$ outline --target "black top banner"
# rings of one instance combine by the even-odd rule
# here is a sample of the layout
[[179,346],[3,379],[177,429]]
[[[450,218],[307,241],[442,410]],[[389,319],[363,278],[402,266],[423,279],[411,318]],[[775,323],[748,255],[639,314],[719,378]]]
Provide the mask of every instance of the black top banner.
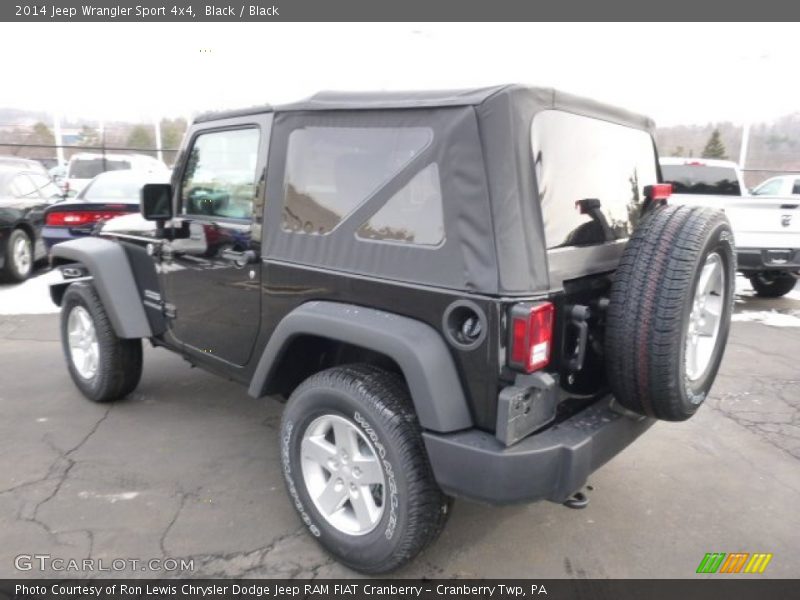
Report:
[[[779,0],[762,0],[758,2],[726,3],[709,0],[666,0],[659,2],[642,2],[638,0],[419,0],[380,1],[376,0],[236,0],[213,2],[206,0],[61,0],[25,1],[4,0],[0,5],[0,21],[39,22],[53,21],[98,22],[193,22],[198,21],[231,22],[280,21],[294,22],[329,21],[427,21],[431,22],[508,21],[712,21],[795,21],[800,17],[800,4]],[[653,40],[657,42],[672,43],[672,40]],[[676,26],[676,37],[680,37],[680,30]]]

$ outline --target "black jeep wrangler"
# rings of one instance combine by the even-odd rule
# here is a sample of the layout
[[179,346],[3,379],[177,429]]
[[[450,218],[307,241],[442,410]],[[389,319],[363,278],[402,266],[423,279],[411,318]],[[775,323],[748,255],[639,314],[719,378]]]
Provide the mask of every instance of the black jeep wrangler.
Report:
[[192,363],[247,385],[254,399],[272,395],[285,400],[279,451],[289,496],[309,531],[340,561],[361,572],[384,573],[407,562],[440,533],[454,495],[495,504],[544,499],[564,503],[583,488],[588,476],[659,419],[678,421],[691,417],[706,397],[723,357],[734,295],[735,256],[731,228],[722,212],[667,205],[671,186],[661,181],[650,119],[552,90],[513,85],[451,92],[320,94],[300,103],[199,116],[189,130],[170,185],[150,184],[142,191],[141,214],[111,221],[94,236],[57,245],[52,254],[66,276],[50,292],[62,309],[61,332],[70,375],[83,394],[97,403],[121,398],[135,389],[142,370],[142,339],[181,354]]

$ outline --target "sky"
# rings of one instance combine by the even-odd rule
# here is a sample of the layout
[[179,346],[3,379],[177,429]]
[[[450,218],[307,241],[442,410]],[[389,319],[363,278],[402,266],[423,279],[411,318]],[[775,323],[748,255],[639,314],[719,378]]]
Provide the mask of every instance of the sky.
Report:
[[298,100],[321,90],[444,89],[514,82],[555,87],[649,115],[660,125],[703,124],[714,121],[761,122],[800,110],[800,52],[794,24],[551,24],[543,23],[493,24],[366,23],[362,24],[268,23],[4,23],[0,25],[0,56],[16,58],[3,61],[4,84],[0,86],[0,106],[59,112],[62,116],[106,120],[146,120],[161,117],[190,116],[200,111]]

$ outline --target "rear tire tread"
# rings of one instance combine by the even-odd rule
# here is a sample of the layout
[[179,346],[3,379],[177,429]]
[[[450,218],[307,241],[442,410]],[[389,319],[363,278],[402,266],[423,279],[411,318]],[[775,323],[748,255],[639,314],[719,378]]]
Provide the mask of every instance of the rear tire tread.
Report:
[[[413,408],[405,381],[398,375],[368,364],[351,364],[332,368],[313,375],[299,386],[292,395],[292,399],[313,388],[332,388],[345,391],[360,403],[369,419],[378,420],[386,435],[380,436],[384,443],[390,443],[398,458],[397,470],[401,470],[406,483],[405,497],[412,499],[407,505],[407,521],[399,534],[403,537],[387,558],[369,562],[365,561],[353,562],[348,556],[338,555],[338,560],[358,571],[371,574],[385,573],[401,566],[409,561],[439,536],[449,516],[450,501],[442,492],[436,483],[425,451],[420,426]],[[297,487],[303,483],[293,482]]]
[[[683,356],[686,298],[692,290],[697,271],[698,256],[709,238],[723,224],[730,229],[722,213],[699,207],[669,207],[657,209],[643,220],[632,236],[620,262],[611,291],[606,328],[606,350],[608,378],[615,396],[623,406],[641,414],[667,420],[685,420],[695,412],[702,399],[690,406],[686,404],[683,377],[685,369],[679,362]],[[731,245],[725,256],[728,307],[722,310],[728,316],[733,302],[733,274],[735,270],[735,255]],[[724,345],[728,328],[723,326],[719,343]]]

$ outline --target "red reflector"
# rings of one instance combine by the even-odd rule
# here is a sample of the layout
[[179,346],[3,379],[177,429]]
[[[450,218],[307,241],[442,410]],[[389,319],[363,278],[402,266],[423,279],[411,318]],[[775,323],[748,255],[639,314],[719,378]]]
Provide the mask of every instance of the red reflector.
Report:
[[673,191],[673,185],[670,183],[661,183],[650,186],[651,190],[651,200],[658,201],[663,200],[667,200],[671,195]]
[[530,373],[542,368],[549,364],[552,346],[554,311],[554,305],[548,302],[534,304],[526,303],[517,304],[513,307],[511,313],[511,333],[509,362],[510,366]]
[[98,222],[98,221],[111,219],[129,211],[112,211],[104,210],[102,211],[53,211],[48,213],[46,217],[46,224],[54,226],[70,226],[74,227]]
[[512,319],[512,337],[511,362],[516,365],[526,365],[527,343],[526,345],[528,323],[526,319],[518,317]]

